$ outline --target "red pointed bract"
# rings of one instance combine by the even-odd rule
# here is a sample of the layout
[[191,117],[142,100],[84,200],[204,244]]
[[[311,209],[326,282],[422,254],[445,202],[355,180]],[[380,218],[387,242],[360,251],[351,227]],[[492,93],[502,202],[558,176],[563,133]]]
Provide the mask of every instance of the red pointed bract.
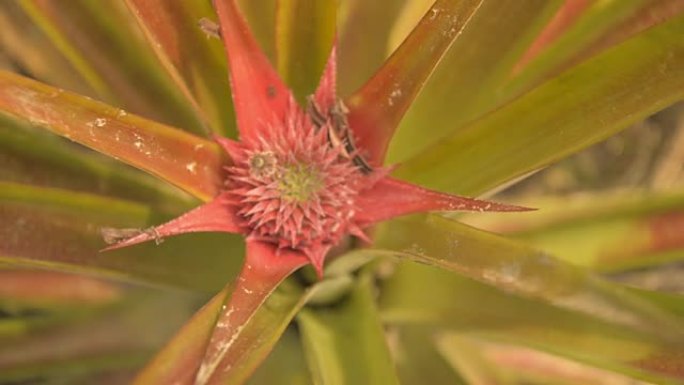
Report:
[[143,230],[138,234],[121,242],[115,244],[104,249],[104,251],[112,250],[154,240],[158,242],[166,237],[185,233],[198,232],[217,232],[242,233],[235,215],[233,207],[229,206],[227,198],[228,193],[222,193],[213,200],[186,213],[168,222],[148,230]]
[[289,90],[282,81],[252,35],[234,0],[214,0],[215,8],[219,17],[221,34],[228,57],[231,86],[238,128],[242,141],[253,141],[257,139],[260,133],[270,126],[284,119],[290,94]]
[[314,99],[318,106],[322,109],[325,114],[329,109],[337,100],[336,89],[337,61],[337,56],[336,39],[333,43],[331,52],[325,67],[318,86],[314,94]]
[[480,6],[481,0],[460,1],[446,0],[436,0],[430,9],[402,43],[367,82],[346,101],[349,108],[348,120],[357,140],[358,146],[364,151],[368,161],[375,166],[382,165],[391,140],[401,120],[445,53]]
[[301,253],[293,251],[283,250],[276,252],[276,247],[272,244],[255,241],[247,241],[245,262],[239,275],[233,283],[232,293],[222,307],[195,381],[198,384],[216,383],[220,374],[215,369],[225,360],[236,361],[241,350],[239,344],[245,342],[238,338],[242,328],[260,307],[282,280],[307,263],[307,258]]
[[318,278],[321,279],[323,278],[323,272],[325,257],[330,249],[332,245],[329,244],[325,245],[318,245],[304,253],[308,259],[312,266],[313,266]]
[[467,211],[514,212],[535,210],[529,208],[458,196],[438,192],[430,190],[392,178],[387,177],[382,179],[372,188],[361,194],[357,200],[357,205],[360,210],[356,217],[356,221],[364,226],[368,226],[379,222],[403,215],[420,212],[431,211]]

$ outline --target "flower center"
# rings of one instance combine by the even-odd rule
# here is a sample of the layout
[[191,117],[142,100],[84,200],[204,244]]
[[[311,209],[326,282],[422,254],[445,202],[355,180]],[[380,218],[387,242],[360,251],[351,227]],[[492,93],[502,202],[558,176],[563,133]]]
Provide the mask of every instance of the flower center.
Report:
[[285,201],[303,203],[311,201],[317,193],[321,190],[324,185],[323,181],[323,177],[317,169],[311,165],[297,162],[292,164],[287,165],[282,168],[279,180],[278,189],[281,195],[281,199]]

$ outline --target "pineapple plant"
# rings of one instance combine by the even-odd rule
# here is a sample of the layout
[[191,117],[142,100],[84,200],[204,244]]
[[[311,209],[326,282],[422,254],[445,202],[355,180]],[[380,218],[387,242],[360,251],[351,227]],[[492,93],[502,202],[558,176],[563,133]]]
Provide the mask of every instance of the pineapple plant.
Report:
[[681,0],[537,1],[450,0],[314,1],[19,0],[0,3],[2,66],[0,74],[0,233],[4,236],[0,248],[0,383],[79,384],[396,384],[676,384],[684,380],[681,287],[677,283],[682,251],[682,108],[677,104],[684,96],[684,4]]

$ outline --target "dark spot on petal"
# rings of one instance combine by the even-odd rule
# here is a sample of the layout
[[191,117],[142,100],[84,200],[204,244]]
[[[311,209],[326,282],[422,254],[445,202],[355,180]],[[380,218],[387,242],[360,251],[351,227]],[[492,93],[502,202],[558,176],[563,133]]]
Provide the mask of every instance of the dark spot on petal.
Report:
[[273,98],[275,97],[277,93],[276,89],[273,85],[269,85],[266,90],[267,94],[268,97],[272,99]]

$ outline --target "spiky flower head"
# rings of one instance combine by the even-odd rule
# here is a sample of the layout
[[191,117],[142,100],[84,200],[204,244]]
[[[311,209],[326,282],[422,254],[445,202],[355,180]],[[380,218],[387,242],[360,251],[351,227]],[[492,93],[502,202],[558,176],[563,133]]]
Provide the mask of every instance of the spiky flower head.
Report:
[[329,137],[332,123],[329,119],[319,126],[313,123],[312,117],[290,100],[288,112],[282,124],[263,131],[256,139],[243,143],[231,142],[226,146],[234,164],[228,168],[229,176],[225,184],[237,208],[237,215],[241,225],[250,238],[275,244],[280,248],[288,248],[302,251],[312,258],[338,243],[345,234],[362,232],[354,221],[357,208],[355,203],[360,190],[372,186],[363,180],[363,175],[347,156],[342,146],[331,143]]

